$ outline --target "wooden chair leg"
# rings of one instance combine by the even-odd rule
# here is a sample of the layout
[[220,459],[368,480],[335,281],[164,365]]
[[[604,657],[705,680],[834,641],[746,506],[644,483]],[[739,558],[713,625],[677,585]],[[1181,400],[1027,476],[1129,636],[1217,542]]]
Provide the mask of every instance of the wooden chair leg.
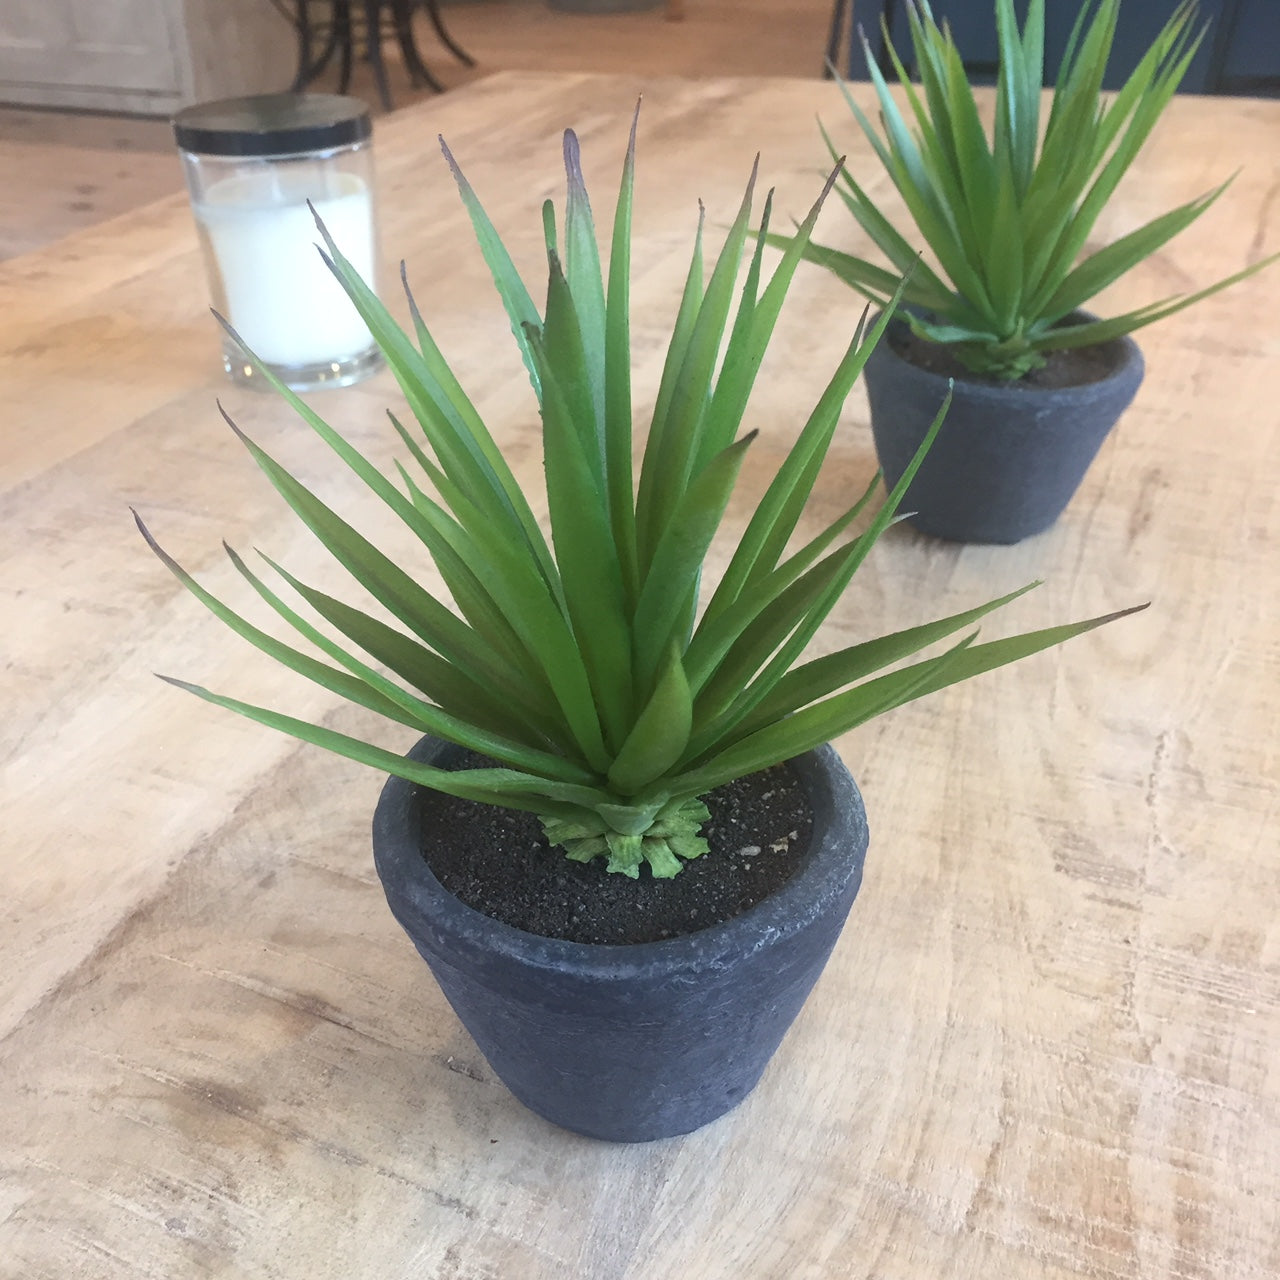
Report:
[[297,72],[290,90],[295,93],[301,93],[312,73],[312,30],[310,19],[309,0],[297,0],[295,24],[298,38],[298,61]]
[[353,62],[353,31],[349,0],[334,0],[334,41],[340,57],[338,93],[346,94],[350,86]]
[[[850,75],[850,68],[840,66],[841,47],[844,43],[844,30],[846,13],[849,7],[849,0],[834,0],[822,72],[823,79],[831,79],[834,71],[842,75]],[[853,15],[849,14],[851,23]]]
[[[313,22],[310,10],[310,0],[297,0],[297,23],[299,42],[299,67],[290,91],[300,93],[324,72],[338,51],[342,40],[349,37],[349,19],[346,15],[349,0],[332,0],[329,6],[329,20]],[[317,36],[324,40],[318,54],[313,56]],[[350,79],[348,69],[344,84]]]
[[364,0],[363,7],[365,22],[366,51],[384,111],[391,112],[393,105],[386,70],[382,55],[381,40],[381,0]]
[[449,51],[466,66],[472,67],[476,65],[474,58],[457,44],[445,27],[439,8],[437,0],[421,0],[422,7],[426,10],[428,17],[437,36]]
[[405,66],[414,85],[425,85],[436,92],[444,92],[444,87],[425,64],[417,47],[412,28],[412,0],[391,0],[395,32]]

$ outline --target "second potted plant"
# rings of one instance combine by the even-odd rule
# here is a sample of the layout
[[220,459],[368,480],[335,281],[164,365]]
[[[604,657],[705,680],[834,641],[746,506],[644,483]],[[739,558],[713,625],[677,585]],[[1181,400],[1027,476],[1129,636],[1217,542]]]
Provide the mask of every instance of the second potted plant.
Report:
[[[809,242],[803,252],[872,301],[885,306],[901,286],[905,307],[867,366],[866,379],[876,449],[890,484],[905,472],[952,381],[955,393],[945,427],[903,501],[912,523],[924,532],[963,542],[1012,543],[1050,527],[1070,500],[1103,440],[1133,397],[1143,377],[1143,357],[1129,334],[1236,283],[1280,257],[1276,254],[1193,294],[1150,303],[1123,315],[1101,319],[1083,310],[1092,298],[1202,215],[1225,190],[1227,183],[1082,256],[1097,220],[1173,96],[1200,41],[1193,0],[1181,2],[1118,93],[1105,98],[1102,89],[1119,11],[1119,0],[1082,5],[1056,78],[1047,119],[1041,113],[1045,34],[1045,0],[1031,0],[1020,31],[1012,0],[995,2],[999,63],[993,127],[987,132],[960,53],[946,27],[936,23],[926,0],[908,4],[912,61],[918,86],[886,35],[886,44],[906,104],[903,110],[868,50],[867,64],[881,115],[877,129],[844,86],[846,102],[905,204],[911,227],[896,227],[850,171],[843,176],[839,195],[888,265]],[[773,235],[774,244],[792,244],[792,237]]]
[[[230,551],[244,580],[309,647],[279,640],[209,593],[145,535],[175,575],[232,630],[284,665],[425,738],[408,755],[188,684],[199,697],[391,774],[374,820],[375,860],[390,904],[495,1071],[528,1106],[558,1124],[595,1137],[636,1142],[689,1131],[731,1108],[752,1088],[822,968],[858,889],[868,830],[857,790],[828,740],[903,703],[1085,632],[1107,617],[979,644],[972,625],[1022,592],[807,660],[802,655],[895,512],[938,423],[884,503],[867,519],[879,478],[830,524],[804,514],[845,400],[887,322],[857,333],[710,588],[702,569],[755,433],[739,434],[748,396],[821,199],[767,284],[760,241],[739,284],[752,204],[752,185],[706,279],[700,225],[637,475],[633,475],[629,282],[634,128],[604,271],[574,134],[564,135],[568,192],[562,226],[549,201],[543,211],[549,272],[545,308],[537,307],[457,165],[454,173],[509,317],[541,410],[548,536],[494,439],[450,370],[410,297],[414,337],[401,330],[324,230],[327,257],[395,373],[417,425],[395,424],[407,456],[393,481],[276,381],[319,438],[407,528],[421,553],[393,561],[245,435],[244,445],[291,508],[382,608],[353,607],[269,562],[291,599]],[[963,638],[929,657],[919,652],[957,635]]]

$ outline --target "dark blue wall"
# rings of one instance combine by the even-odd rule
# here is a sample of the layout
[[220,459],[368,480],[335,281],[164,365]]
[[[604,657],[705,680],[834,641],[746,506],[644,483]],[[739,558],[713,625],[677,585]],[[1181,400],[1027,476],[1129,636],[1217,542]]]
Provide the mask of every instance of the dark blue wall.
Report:
[[[1280,0],[1201,0],[1199,21],[1210,26],[1181,86],[1184,92],[1209,93],[1280,94]],[[992,0],[930,0],[935,18],[949,22],[962,55],[975,80],[995,79],[996,45]],[[836,13],[847,18],[850,2],[853,18],[837,35],[833,24],[834,47],[843,52],[841,73],[865,79],[865,64],[856,32],[859,24],[865,29],[874,51],[878,50],[881,13],[889,15],[894,46],[905,57],[910,44],[903,0],[837,0]],[[1115,89],[1136,65],[1176,6],[1176,0],[1122,0],[1106,87]],[[1051,83],[1070,31],[1084,0],[1046,0],[1046,80]],[[1016,5],[1020,14],[1025,12],[1025,0]]]

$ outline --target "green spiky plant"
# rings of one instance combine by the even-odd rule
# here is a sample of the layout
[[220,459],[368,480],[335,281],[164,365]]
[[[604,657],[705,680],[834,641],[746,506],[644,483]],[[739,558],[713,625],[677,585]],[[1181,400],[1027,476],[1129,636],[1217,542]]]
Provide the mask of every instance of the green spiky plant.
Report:
[[411,463],[390,481],[255,359],[255,364],[330,448],[415,535],[456,605],[455,613],[422,582],[424,566],[394,563],[235,427],[254,459],[301,520],[401,626],[393,627],[266,562],[343,640],[318,629],[228,547],[233,564],[260,597],[324,656],[316,657],[267,634],[205,590],[141,530],[168,567],[221,620],[273,658],[356,704],[489,757],[495,766],[446,772],[332,730],[174,680],[206,700],[363,763],[455,796],[533,812],[573,860],[606,856],[608,871],[669,877],[705,850],[703,795],[725,782],[792,758],[893,707],[1097,627],[1106,617],[980,645],[970,634],[944,653],[886,670],[1022,594],[1018,591],[949,617],[800,663],[801,654],[894,514],[910,471],[861,532],[848,533],[870,503],[877,481],[843,514],[819,530],[801,520],[846,397],[884,325],[855,337],[746,527],[715,590],[699,610],[702,566],[755,432],[738,436],[748,396],[821,198],[766,285],[758,243],[734,308],[755,177],[705,284],[701,220],[637,479],[633,478],[628,286],[635,135],[633,124],[615,217],[606,286],[575,135],[564,135],[568,187],[562,246],[552,203],[543,207],[549,276],[545,313],[538,311],[473,191],[445,149],[541,405],[550,544],[494,440],[454,377],[409,296],[416,343],[399,328],[321,226],[329,262],[376,338],[420,428],[414,433],[392,418]]
[[[949,347],[968,370],[1011,381],[1044,364],[1046,352],[1098,344],[1162,319],[1247,277],[1279,257],[1275,255],[1195,293],[1153,302],[1120,316],[1098,320],[1069,319],[1079,308],[1197,219],[1220,197],[1230,181],[1080,258],[1096,221],[1179,86],[1202,39],[1194,0],[1181,2],[1121,88],[1109,97],[1102,89],[1119,13],[1119,0],[1082,4],[1058,72],[1047,120],[1041,134],[1041,88],[1044,76],[1045,0],[1031,0],[1020,32],[1012,0],[995,0],[998,64],[994,128],[988,138],[958,50],[947,26],[936,23],[926,0],[909,0],[907,12],[916,86],[885,31],[885,44],[908,107],[901,111],[863,38],[867,67],[878,100],[881,129],[876,128],[843,84],[846,103],[905,203],[912,227],[896,228],[851,173],[845,171],[839,194],[860,227],[881,251],[889,266],[812,243],[803,252],[863,295],[884,306],[900,289],[916,334]],[[917,261],[922,243],[930,250],[939,270]],[[821,134],[834,158],[836,147],[824,127]]]

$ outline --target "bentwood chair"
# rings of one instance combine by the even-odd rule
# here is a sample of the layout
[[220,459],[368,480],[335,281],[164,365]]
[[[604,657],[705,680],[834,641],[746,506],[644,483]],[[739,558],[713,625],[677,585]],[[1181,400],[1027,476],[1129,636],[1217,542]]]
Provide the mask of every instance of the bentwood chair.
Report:
[[[298,69],[292,91],[300,92],[321,74],[336,55],[339,60],[339,92],[346,93],[350,83],[354,53],[360,39],[369,62],[384,110],[391,110],[393,106],[382,49],[382,39],[390,33],[396,40],[411,83],[441,92],[445,88],[425,64],[415,41],[412,20],[415,7],[420,3],[441,42],[463,65],[474,66],[474,59],[455,42],[443,24],[437,0],[296,0],[295,24],[299,43]],[[322,18],[314,11],[322,7],[328,10]]]

